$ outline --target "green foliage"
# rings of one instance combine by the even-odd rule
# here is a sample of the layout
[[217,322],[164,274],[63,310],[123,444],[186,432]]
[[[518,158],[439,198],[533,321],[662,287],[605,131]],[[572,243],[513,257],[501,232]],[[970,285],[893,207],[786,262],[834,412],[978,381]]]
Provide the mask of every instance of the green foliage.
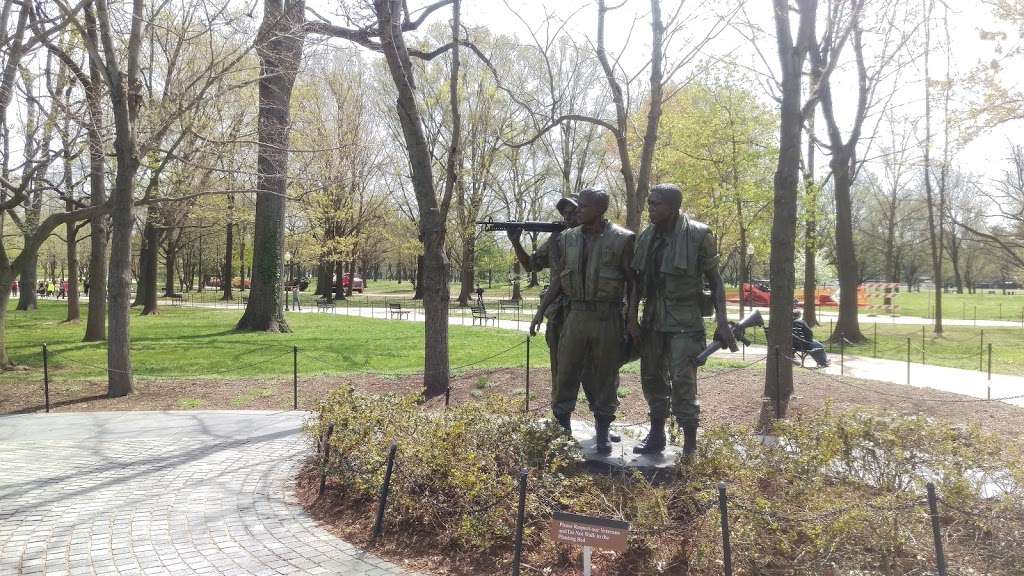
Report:
[[665,105],[655,156],[657,181],[678,183],[683,189],[683,209],[711,226],[718,237],[724,266],[727,256],[738,246],[740,227],[748,230],[748,242],[755,245],[756,254],[767,256],[771,215],[772,177],[777,156],[777,119],[774,111],[757,100],[757,96],[745,88],[743,78],[734,70],[726,70],[724,76],[684,87]]
[[[333,422],[335,426],[330,445],[341,455],[332,460],[329,471],[360,498],[373,499],[380,488],[389,445],[398,442],[398,461],[389,502],[389,523],[419,528],[438,535],[441,543],[479,553],[509,542],[514,525],[518,471],[525,466],[531,468],[529,505],[531,518],[547,515],[547,503],[566,487],[577,483],[566,476],[580,458],[576,447],[554,426],[517,414],[508,402],[498,400],[480,405],[463,405],[435,415],[421,412],[414,397],[370,397],[339,388],[322,407],[320,422]],[[316,436],[322,431],[320,425],[309,430]],[[585,477],[578,481],[589,485]]]
[[[689,470],[693,482],[710,491],[715,477],[728,481],[734,554],[754,572],[787,568],[795,574],[820,574],[833,565],[841,573],[859,570],[874,574],[904,574],[931,568],[930,529],[923,500],[926,482],[933,481],[943,502],[943,520],[947,525],[947,553],[966,569],[972,558],[999,558],[988,573],[1015,574],[1024,566],[1024,553],[1012,549],[1024,524],[1024,485],[1009,480],[1022,474],[1021,454],[976,430],[954,428],[927,420],[857,412],[835,415],[827,410],[821,415],[780,423],[777,444],[768,446],[746,433],[728,429],[714,430],[704,438],[698,458]],[[714,566],[716,542],[708,538],[700,543],[709,570]],[[994,498],[984,498],[996,478],[1005,492]],[[977,516],[962,514],[955,510],[973,511]]]
[[[309,435],[319,438],[329,421],[335,424],[328,471],[347,498],[369,504],[377,497],[390,443],[399,443],[388,514],[389,534],[429,536],[447,553],[468,553],[487,558],[508,558],[515,521],[517,474],[522,467],[530,471],[525,541],[534,566],[568,567],[576,557],[550,542],[545,529],[553,509],[626,520],[632,525],[628,551],[606,560],[605,573],[717,575],[721,573],[720,522],[716,498],[718,480],[726,480],[730,497],[730,523],[737,574],[767,574],[782,570],[795,575],[924,573],[933,568],[930,529],[923,499],[925,482],[933,480],[942,499],[942,518],[949,556],[960,573],[1019,574],[1024,567],[1024,467],[1020,453],[979,432],[936,424],[925,419],[856,412],[819,415],[778,424],[778,442],[766,444],[748,432],[726,427],[706,431],[695,459],[680,461],[674,481],[655,485],[639,475],[592,476],[579,468],[579,449],[553,426],[522,415],[505,401],[464,405],[439,413],[424,412],[415,398],[363,396],[344,388],[335,392],[322,406],[319,417],[308,426]],[[501,574],[508,567],[499,563],[485,573]],[[996,483],[1001,491],[992,498],[984,492]]]

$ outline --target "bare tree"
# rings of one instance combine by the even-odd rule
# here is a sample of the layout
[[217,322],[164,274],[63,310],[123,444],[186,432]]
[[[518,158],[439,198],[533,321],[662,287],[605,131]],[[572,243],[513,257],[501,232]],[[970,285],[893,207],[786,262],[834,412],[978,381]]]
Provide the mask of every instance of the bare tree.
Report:
[[803,102],[801,86],[804,62],[815,41],[815,29],[817,0],[796,0],[797,30],[793,35],[789,0],[773,0],[777,46],[780,65],[781,115],[780,122],[779,157],[774,180],[774,212],[771,237],[770,276],[772,295],[770,310],[772,320],[768,332],[768,343],[772,349],[767,358],[764,394],[765,400],[760,417],[759,428],[769,430],[771,418],[785,417],[792,390],[792,365],[786,358],[791,355],[792,337],[792,302],[795,289],[795,243],[802,127],[804,119]]

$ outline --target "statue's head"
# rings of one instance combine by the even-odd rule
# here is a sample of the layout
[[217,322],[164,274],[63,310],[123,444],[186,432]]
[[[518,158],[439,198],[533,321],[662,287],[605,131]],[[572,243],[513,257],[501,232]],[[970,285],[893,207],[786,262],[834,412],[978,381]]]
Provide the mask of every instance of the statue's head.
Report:
[[648,199],[648,211],[650,220],[655,226],[671,223],[678,214],[681,206],[682,194],[681,190],[677,185],[671,184],[659,184],[652,187]]
[[595,224],[601,220],[609,207],[609,194],[603,190],[597,189],[586,189],[580,192],[580,200],[577,212],[577,218],[580,225],[591,225]]
[[578,208],[578,204],[575,198],[570,196],[561,198],[556,204],[556,208],[562,217],[563,220],[571,227],[578,225],[577,212]]

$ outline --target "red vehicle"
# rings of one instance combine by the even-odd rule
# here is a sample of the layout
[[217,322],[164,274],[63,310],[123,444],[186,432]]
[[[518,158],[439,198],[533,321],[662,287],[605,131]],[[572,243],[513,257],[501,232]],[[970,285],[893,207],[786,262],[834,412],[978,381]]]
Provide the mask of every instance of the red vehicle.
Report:
[[364,289],[365,283],[361,276],[351,274],[345,274],[342,278],[342,287],[347,290],[351,282],[351,291],[353,292],[362,293]]

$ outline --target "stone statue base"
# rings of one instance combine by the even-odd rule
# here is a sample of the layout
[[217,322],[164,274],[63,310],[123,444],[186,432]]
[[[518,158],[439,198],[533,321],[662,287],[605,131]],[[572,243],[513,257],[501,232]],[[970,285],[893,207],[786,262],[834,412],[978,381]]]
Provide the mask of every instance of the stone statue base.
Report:
[[622,437],[621,442],[613,442],[611,455],[602,455],[597,453],[595,447],[596,443],[595,439],[596,431],[593,423],[580,420],[572,420],[573,436],[582,448],[585,460],[585,468],[592,473],[599,474],[631,473],[637,470],[653,482],[668,482],[674,478],[675,465],[682,452],[682,446],[668,445],[661,454],[645,455],[633,453],[633,447],[640,444],[648,432],[648,425],[620,426],[612,425],[612,431],[619,433]]

